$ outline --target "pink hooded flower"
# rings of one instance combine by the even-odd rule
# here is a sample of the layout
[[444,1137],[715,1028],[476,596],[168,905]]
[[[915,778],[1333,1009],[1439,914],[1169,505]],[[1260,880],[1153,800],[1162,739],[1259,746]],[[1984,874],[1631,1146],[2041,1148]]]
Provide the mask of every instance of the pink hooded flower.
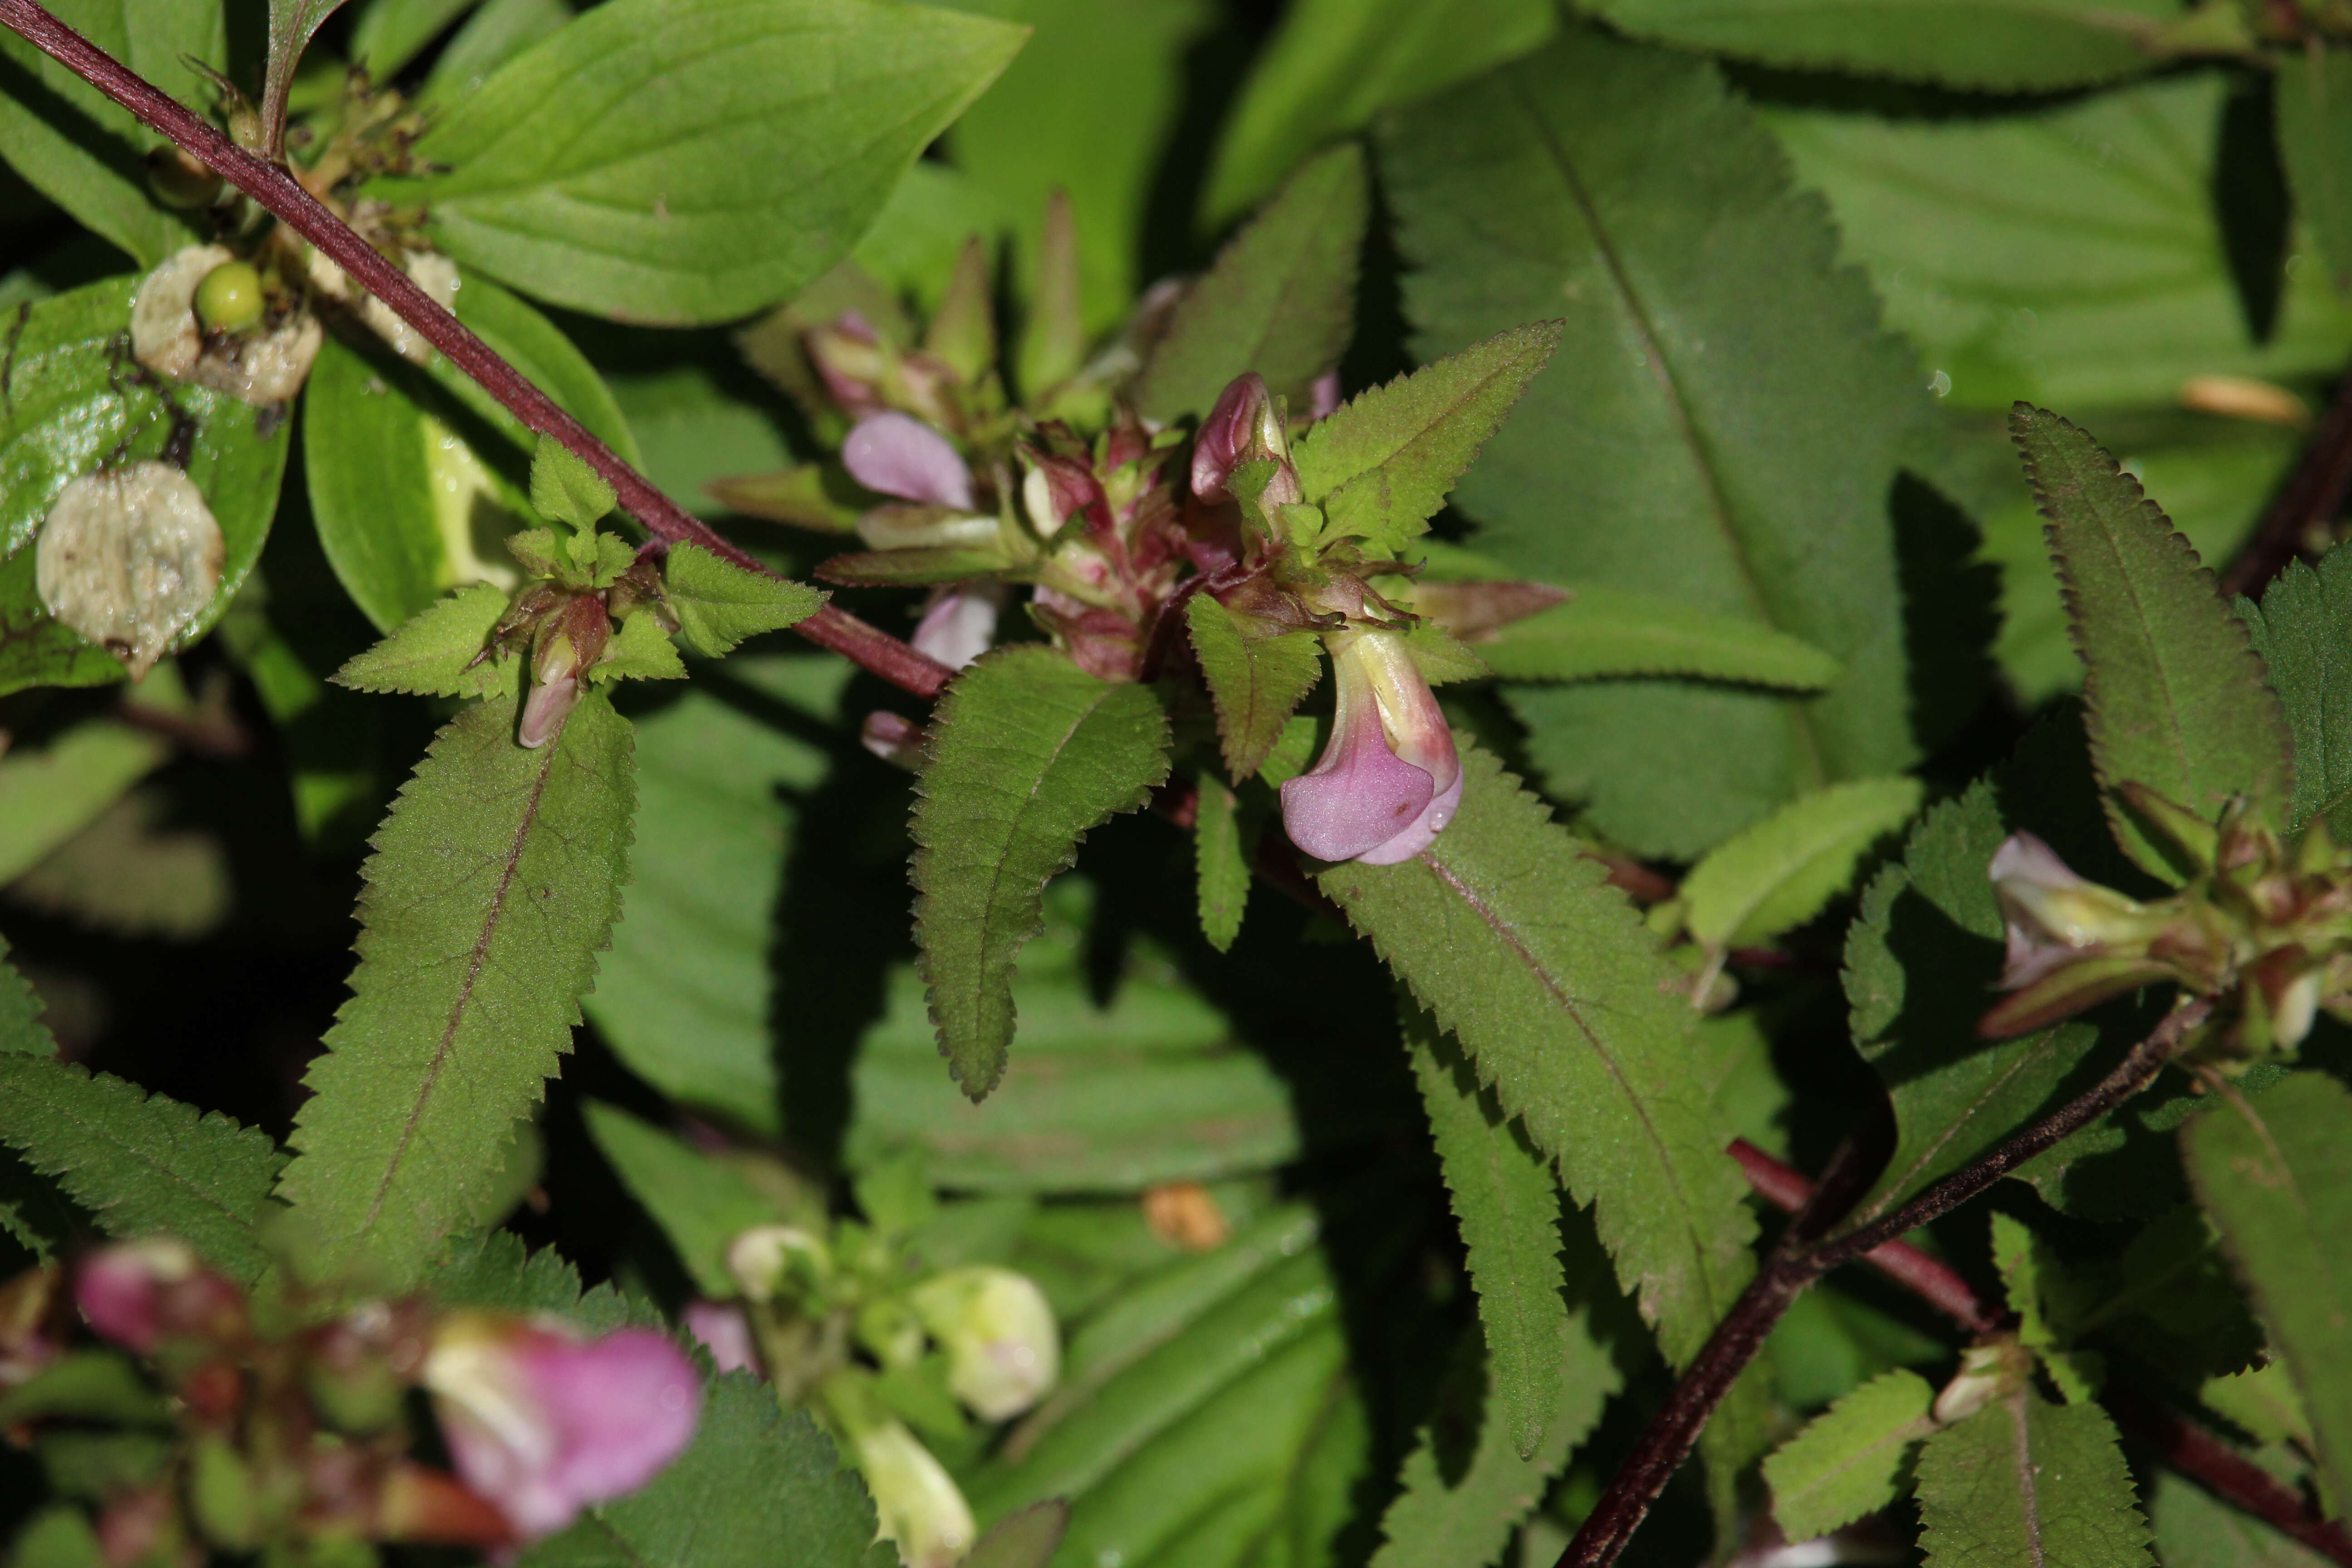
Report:
[[2085,956],[2117,951],[2144,952],[2147,944],[2166,925],[2168,917],[2078,875],[2044,842],[2031,833],[2018,832],[2001,843],[1987,868],[2006,928],[2006,967],[2000,984],[2012,991],[2033,984],[2063,965]]
[[424,1372],[448,1449],[467,1487],[498,1506],[525,1540],[548,1535],[567,1527],[582,1508],[624,1496],[649,1481],[685,1448],[695,1432],[702,1394],[689,1358],[665,1335],[646,1329],[625,1329],[594,1341],[579,1340],[562,1329],[497,1314],[467,1311],[449,1314],[437,1327]]
[[191,1247],[172,1237],[152,1237],[103,1247],[84,1258],[74,1273],[74,1299],[85,1320],[100,1336],[142,1354],[152,1354],[166,1339],[196,1339],[218,1342],[241,1334],[247,1321],[242,1295],[232,1283],[204,1268]]
[[1281,793],[1286,832],[1299,848],[1321,860],[1396,864],[1423,851],[1453,817],[1462,793],[1462,769],[1444,717],[1402,637],[1387,632],[1360,632],[1330,638],[1337,694],[1333,732],[1323,754],[1310,772],[1284,783]]
[[1290,458],[1286,435],[1264,378],[1253,372],[1230,383],[1201,426],[1194,441],[1191,476],[1192,493],[1202,500],[1226,500],[1235,469],[1251,462],[1272,462],[1276,468],[1256,501],[1268,511],[1279,504],[1300,502],[1304,494]]
[[841,451],[842,461],[853,477],[866,489],[907,500],[968,512],[974,507],[971,470],[951,442],[935,428],[906,414],[889,410],[865,417],[849,432]]

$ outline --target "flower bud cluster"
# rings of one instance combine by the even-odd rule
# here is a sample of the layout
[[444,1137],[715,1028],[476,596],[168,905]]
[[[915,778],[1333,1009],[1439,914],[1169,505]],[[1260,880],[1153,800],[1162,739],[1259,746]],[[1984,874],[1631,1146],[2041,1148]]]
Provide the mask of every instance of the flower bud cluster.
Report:
[[2200,995],[2234,995],[2216,1036],[2230,1057],[2246,1060],[2298,1047],[2322,1011],[2352,1020],[2352,853],[2336,847],[2323,821],[2315,820],[2294,842],[2256,819],[2247,802],[2233,802],[2214,826],[2135,783],[2119,791],[2137,818],[2163,838],[2189,877],[2180,891],[2162,900],[2141,901],[2081,878],[2033,835],[2018,833],[2002,844],[1988,868],[2006,925],[2007,962],[2001,984],[2011,993],[1979,1025],[1989,1038],[2029,1032],[2129,990],[2168,981]]
[[[6,1439],[42,1451],[50,1440],[85,1441],[93,1424],[149,1436],[124,1451],[144,1455],[76,1489],[110,1563],[200,1562],[207,1551],[371,1558],[366,1542],[399,1542],[502,1550],[565,1528],[583,1507],[635,1490],[683,1450],[697,1424],[701,1389],[689,1360],[667,1336],[635,1329],[591,1340],[559,1323],[475,1311],[440,1312],[419,1299],[331,1304],[281,1289],[251,1294],[173,1237],[152,1237],[95,1249],[70,1268],[39,1268],[0,1288],[0,1397],[16,1415]],[[425,1390],[455,1473],[415,1459],[409,1396]]]
[[982,1422],[1003,1422],[1027,1410],[1052,1389],[1060,1373],[1060,1338],[1053,1310],[1034,1281],[1003,1267],[970,1266],[927,1272],[907,1239],[888,1229],[845,1218],[829,1224],[761,1226],[743,1232],[731,1243],[727,1261],[740,1293],[732,1302],[698,1302],[687,1319],[719,1363],[763,1370],[787,1405],[805,1401],[856,1462],[877,1505],[881,1537],[895,1542],[908,1568],[947,1568],[968,1550],[978,1533],[971,1510],[924,1437],[961,1443],[968,1436],[963,1411]]

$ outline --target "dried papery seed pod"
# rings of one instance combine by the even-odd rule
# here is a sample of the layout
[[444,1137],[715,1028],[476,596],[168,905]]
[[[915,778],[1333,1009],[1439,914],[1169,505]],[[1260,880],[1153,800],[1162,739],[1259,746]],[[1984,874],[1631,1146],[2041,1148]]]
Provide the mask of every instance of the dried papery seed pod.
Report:
[[[420,365],[429,363],[434,352],[430,343],[380,299],[361,289],[340,266],[315,248],[310,255],[310,282],[318,294],[353,309],[361,321],[402,357]],[[455,261],[434,251],[408,251],[398,258],[401,268],[425,294],[446,310],[453,310],[461,281]]]
[[112,654],[139,679],[209,604],[221,583],[225,539],[203,496],[184,472],[163,462],[148,460],[77,479],[60,494],[42,525],[37,547],[36,583],[42,603],[57,620]]
[[132,353],[140,363],[159,374],[217,390],[258,406],[284,403],[299,390],[323,342],[323,330],[308,310],[297,308],[271,330],[246,334],[205,334],[194,309],[198,290],[215,269],[236,259],[225,247],[208,245],[185,247],[157,268],[142,284],[131,309]]

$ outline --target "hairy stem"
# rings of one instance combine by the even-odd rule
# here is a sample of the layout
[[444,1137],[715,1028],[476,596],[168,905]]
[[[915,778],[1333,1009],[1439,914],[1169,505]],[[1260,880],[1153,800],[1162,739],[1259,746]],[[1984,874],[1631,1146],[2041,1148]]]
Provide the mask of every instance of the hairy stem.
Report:
[[2223,593],[2256,596],[2297,555],[2315,553],[2313,536],[2337,515],[2352,485],[2352,367],[2338,381],[2330,402],[2306,441],[2296,468],[2252,534],[2220,576]]
[[[419,288],[281,166],[238,149],[216,130],[55,17],[34,0],[0,0],[1,21],[236,187],[334,261],[531,429],[556,440],[584,460],[613,487],[621,507],[652,534],[667,541],[695,543],[751,570],[769,570],[676,504]],[[830,604],[796,625],[799,633],[916,696],[933,698],[953,675],[947,666]]]
[[2211,998],[2184,999],[2097,1086],[1935,1186],[1889,1216],[1820,1240],[1858,1196],[1851,1158],[1824,1179],[1636,1441],[1634,1447],[1559,1559],[1557,1568],[1605,1568],[1614,1562],[1695,1444],[1699,1432],[1790,1302],[1822,1275],[1844,1263],[1864,1258],[1979,1195],[2011,1171],[2111,1110],[2148,1084],[2180,1048],[2187,1035],[2212,1013]]

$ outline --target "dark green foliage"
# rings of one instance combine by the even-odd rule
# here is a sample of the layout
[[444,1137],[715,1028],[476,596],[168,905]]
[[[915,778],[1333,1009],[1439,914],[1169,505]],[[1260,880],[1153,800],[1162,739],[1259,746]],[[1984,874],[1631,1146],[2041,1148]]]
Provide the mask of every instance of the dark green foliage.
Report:
[[1930,1568],[1960,1568],[2033,1562],[2076,1564],[2083,1568],[2149,1568],[2148,1532],[2110,1421],[2096,1405],[2053,1405],[2029,1387],[2020,1387],[1928,1438],[1917,1462],[1922,1544]]
[[1216,710],[1227,772],[1234,782],[1244,782],[1258,773],[1279,740],[1294,710],[1320,679],[1324,659],[1317,638],[1309,632],[1276,630],[1261,622],[1235,616],[1208,594],[1195,594],[1184,606],[1191,643]]
[[2329,552],[2315,569],[2294,560],[2264,593],[2259,609],[2241,600],[2240,609],[2255,651],[2281,702],[2293,740],[2294,789],[2286,826],[2298,830],[2314,818],[2325,819],[2340,840],[2352,839],[2352,813],[2338,817],[2352,790],[2352,647],[2347,647],[2343,630],[2352,623],[2352,552]]

